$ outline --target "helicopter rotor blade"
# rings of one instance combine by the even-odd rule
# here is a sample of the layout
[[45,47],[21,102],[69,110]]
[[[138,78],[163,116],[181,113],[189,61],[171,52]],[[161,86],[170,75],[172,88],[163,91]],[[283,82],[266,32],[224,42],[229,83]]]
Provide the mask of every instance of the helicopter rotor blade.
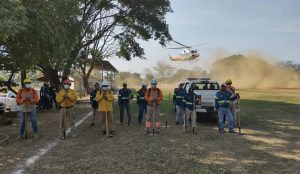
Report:
[[174,42],[182,46],[184,47],[182,48],[192,48],[189,46],[187,46],[181,43],[174,40],[171,40]]
[[200,44],[196,44],[198,45],[189,46],[192,48],[193,47],[197,47],[207,45],[209,43],[202,43]]
[[179,49],[188,48],[186,47],[176,47],[172,48],[166,48],[169,49]]

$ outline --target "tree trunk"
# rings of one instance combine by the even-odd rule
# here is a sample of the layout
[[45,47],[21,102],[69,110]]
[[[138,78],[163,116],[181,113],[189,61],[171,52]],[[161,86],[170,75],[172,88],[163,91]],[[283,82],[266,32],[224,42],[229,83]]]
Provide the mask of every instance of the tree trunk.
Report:
[[16,94],[17,93],[11,86],[11,82],[13,77],[15,73],[15,72],[16,71],[12,70],[7,82],[7,86],[8,90],[9,90]]
[[87,66],[85,65],[81,67],[81,71],[82,75],[83,85],[87,94],[88,94],[92,91],[91,90],[89,86],[89,82],[88,84],[90,76],[90,75],[93,69],[94,69],[94,65],[92,64],[91,64],[87,72],[86,73],[86,68]]
[[89,81],[89,76],[84,76],[86,77],[82,77],[83,83],[84,88],[87,94],[88,94],[92,91],[91,90],[89,86],[88,79]]
[[24,88],[25,87],[24,84],[24,79],[26,79],[26,70],[21,70],[21,87]]
[[60,89],[61,85],[61,83],[59,79],[58,70],[54,69],[50,67],[47,67],[43,73],[45,78],[45,81],[49,81],[50,83],[50,85],[54,85],[57,92]]

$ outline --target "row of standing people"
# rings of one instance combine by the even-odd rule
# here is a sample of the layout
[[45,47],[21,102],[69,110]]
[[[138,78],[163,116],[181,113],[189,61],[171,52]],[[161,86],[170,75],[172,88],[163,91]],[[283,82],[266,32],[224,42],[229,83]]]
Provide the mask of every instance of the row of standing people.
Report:
[[[226,82],[221,85],[221,90],[216,93],[214,106],[215,110],[218,114],[218,124],[220,133],[224,133],[224,125],[226,119],[228,122],[229,133],[235,133],[234,128],[236,125],[236,112],[238,101],[240,97],[232,85],[232,82],[229,78]],[[183,87],[183,83],[179,83],[179,88],[174,91],[174,98],[176,109],[176,125],[183,123],[185,123],[184,126],[188,125],[189,121],[193,122],[192,123],[192,127],[196,127],[196,114],[194,113],[195,107],[198,101],[193,91],[197,87],[191,87],[187,93]]]
[[[26,79],[23,81],[24,85],[17,93],[16,100],[16,104],[20,105],[20,126],[18,139],[22,139],[27,138],[27,129],[26,125],[27,115],[29,116],[31,121],[32,127],[33,137],[38,139],[37,109],[36,109],[38,104],[40,103],[40,98],[37,91],[32,86],[32,82],[30,79]],[[70,89],[71,81],[67,79],[65,79],[62,84],[63,84],[63,88],[59,92],[55,98],[59,104],[61,109],[60,110],[61,119],[60,120],[60,127],[63,132],[66,130],[66,120],[69,119],[72,130],[73,136],[75,136],[75,124],[73,116],[73,107],[77,100],[77,96],[74,90]],[[40,95],[42,97],[44,96]]]
[[[154,78],[151,82],[151,87],[147,90],[147,85],[143,84],[141,89],[138,92],[137,104],[139,105],[139,112],[138,121],[141,125],[144,112],[146,112],[146,128],[145,133],[149,133],[150,126],[156,127],[159,133],[160,127],[160,122],[159,118],[160,112],[160,103],[163,99],[163,93],[157,86],[157,82]],[[24,79],[24,87],[18,91],[16,101],[20,106],[20,125],[19,138],[24,138],[25,125],[26,115],[29,114],[32,124],[33,135],[36,139],[38,137],[37,133],[38,131],[36,106],[39,102],[39,98],[36,90],[32,88],[32,82],[28,79]],[[109,89],[109,85],[107,81],[103,81],[101,87],[96,85],[96,90],[94,91],[92,101],[98,104],[96,109],[93,103],[94,118],[93,119],[93,124],[95,121],[95,117],[97,112],[97,108],[100,113],[101,119],[101,127],[104,134],[108,130],[110,135],[114,135],[112,112],[112,104],[114,100],[113,92]],[[218,112],[220,133],[224,133],[224,120],[223,122],[224,114],[228,121],[229,127],[229,132],[234,132],[233,127],[234,120],[230,106],[236,108],[236,102],[233,102],[240,96],[231,85],[233,81],[229,80],[226,83],[221,85],[221,90],[216,95],[215,108]],[[72,136],[76,136],[75,131],[75,126],[73,106],[74,106],[77,100],[77,96],[74,90],[70,89],[71,82],[68,78],[63,81],[63,87],[56,96],[56,100],[59,104],[61,108],[60,113],[61,116],[60,127],[64,136],[66,129],[66,120],[70,121]],[[192,114],[195,107],[195,95],[192,88],[187,94],[183,92],[182,85],[179,90],[175,93],[176,97],[176,106],[183,106],[177,108],[176,121],[180,123],[180,115],[184,110],[186,113],[186,117],[184,119],[192,118],[192,125],[196,127],[196,121],[195,114]],[[120,110],[120,123],[123,124],[124,109],[127,110],[128,121],[127,125],[130,126],[131,120],[129,102],[131,96],[131,92],[125,83],[119,93],[118,97]],[[186,119],[185,123],[189,123]]]
[[[138,115],[138,124],[141,125],[143,121],[143,116],[146,112],[146,120],[145,124],[146,128],[145,133],[149,133],[150,127],[155,126],[158,133],[160,129],[160,122],[159,118],[160,112],[160,103],[163,99],[163,94],[161,90],[157,86],[157,82],[154,78],[151,82],[151,87],[147,89],[147,84],[143,82],[141,89],[138,90],[137,95],[137,101],[139,114]],[[123,83],[123,88],[119,90],[118,95],[118,102],[120,113],[120,124],[123,125],[124,119],[124,115],[125,109],[127,114],[127,121],[126,126],[131,126],[131,115],[130,102],[133,98],[132,91],[127,88],[127,83]],[[96,83],[95,88],[91,93],[90,98],[93,110],[93,117],[92,121],[91,126],[95,125],[95,118],[97,114],[97,110],[99,111],[103,109],[99,103],[100,101],[98,96],[104,91],[103,86],[100,88],[100,84]],[[108,121],[109,129],[111,129],[112,122],[111,113],[106,113],[108,114],[104,116],[100,111],[101,125],[104,134],[107,128],[103,123],[103,118],[108,117]]]

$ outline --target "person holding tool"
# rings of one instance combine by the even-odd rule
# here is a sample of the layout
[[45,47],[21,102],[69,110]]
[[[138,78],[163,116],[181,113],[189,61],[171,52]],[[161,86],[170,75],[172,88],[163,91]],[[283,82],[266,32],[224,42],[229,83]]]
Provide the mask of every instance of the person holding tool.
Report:
[[225,115],[227,122],[228,120],[229,133],[235,133],[234,128],[233,118],[230,109],[230,101],[234,101],[237,97],[237,96],[229,92],[226,87],[227,87],[225,83],[224,82],[221,86],[221,90],[216,93],[215,100],[215,109],[218,113],[219,131],[220,133],[224,133],[224,115]]
[[227,91],[228,91],[232,94],[237,96],[236,100],[230,101],[230,109],[233,117],[233,121],[234,127],[237,127],[238,125],[237,113],[238,105],[240,98],[240,96],[238,92],[237,94],[236,88],[232,86],[232,81],[231,79],[227,79],[225,83],[227,87]]
[[138,124],[141,125],[142,123],[144,113],[147,113],[147,103],[145,99],[145,94],[147,90],[147,83],[143,82],[141,86],[142,86],[140,90],[137,93],[137,102],[139,110],[138,120]]
[[93,111],[93,115],[92,124],[91,122],[90,126],[94,126],[95,124],[95,119],[97,115],[98,103],[96,100],[96,96],[97,92],[101,90],[100,87],[99,83],[95,83],[95,90],[94,88],[90,94],[90,98],[91,104]]
[[194,93],[193,88],[190,88],[188,92],[184,97],[183,102],[184,102],[185,114],[183,129],[184,133],[185,132],[187,131],[188,121],[189,123],[189,118],[191,118],[192,124],[192,129],[193,133],[195,132],[196,124],[196,117],[195,106],[197,102],[197,99],[195,94]]
[[[152,79],[150,83],[151,83],[151,87],[146,91],[145,98],[147,102],[148,106],[147,107],[146,126],[145,134],[149,134],[151,125],[152,126],[152,130],[154,134],[154,123],[158,133],[160,130],[160,122],[159,118],[160,112],[160,103],[163,99],[163,95],[162,91],[158,88],[157,87],[157,81],[154,79]],[[152,120],[152,124],[151,122]]]
[[19,139],[27,139],[27,115],[29,115],[31,120],[32,125],[33,135],[35,139],[38,138],[38,132],[37,117],[36,106],[39,102],[39,99],[38,94],[36,90],[32,88],[32,82],[30,79],[26,79],[22,82],[24,83],[24,87],[17,92],[16,101],[17,104],[20,105],[20,124]]
[[174,94],[175,98],[176,110],[176,125],[182,124],[183,123],[184,113],[184,104],[183,100],[185,95],[186,95],[186,90],[183,88],[184,84],[182,83],[180,83],[177,90],[176,90]]
[[74,106],[77,100],[77,96],[76,92],[72,89],[70,89],[71,83],[72,82],[68,79],[64,79],[66,80],[63,80],[63,88],[61,89],[56,97],[57,102],[59,103],[61,108],[60,112],[61,116],[60,126],[62,133],[62,139],[65,139],[66,137],[66,120],[68,119],[70,123],[71,127],[72,137],[76,137],[75,130],[74,111],[73,113]]
[[96,95],[96,102],[97,100],[99,105],[98,108],[99,113],[100,111],[101,121],[101,126],[103,135],[105,135],[105,134],[109,137],[113,137],[113,136],[115,132],[113,129],[113,125],[112,110],[113,112],[112,104],[114,100],[113,92],[109,89],[109,85],[107,81],[105,79],[101,84],[101,89],[103,90],[98,91]]

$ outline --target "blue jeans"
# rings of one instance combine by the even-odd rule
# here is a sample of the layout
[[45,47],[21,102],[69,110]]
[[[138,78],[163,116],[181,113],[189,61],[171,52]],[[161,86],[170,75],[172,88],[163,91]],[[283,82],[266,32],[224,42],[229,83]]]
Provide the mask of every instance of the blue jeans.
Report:
[[[35,108],[34,111],[33,109],[30,113],[29,111],[28,114],[31,120],[32,125],[32,129],[34,133],[37,133],[38,129],[37,122],[37,113]],[[19,132],[21,136],[23,136],[25,131],[25,120],[26,112],[20,112],[20,132]],[[28,120],[28,117],[27,118]]]
[[121,102],[120,104],[119,102],[120,112],[120,123],[123,123],[124,112],[125,108],[126,108],[128,120],[128,124],[132,123],[131,122],[130,106],[129,102]]
[[41,108],[44,109],[49,109],[49,98],[44,96],[41,96],[40,101],[41,99]]
[[228,125],[229,129],[233,129],[233,117],[231,113],[231,111],[229,107],[225,108],[226,107],[219,107],[218,110],[218,118],[219,126],[220,130],[224,130],[224,117],[225,115],[227,122],[228,120]]
[[143,119],[143,116],[144,112],[147,113],[147,103],[141,103],[139,104],[138,105],[139,109],[138,122],[139,123],[141,123]]

